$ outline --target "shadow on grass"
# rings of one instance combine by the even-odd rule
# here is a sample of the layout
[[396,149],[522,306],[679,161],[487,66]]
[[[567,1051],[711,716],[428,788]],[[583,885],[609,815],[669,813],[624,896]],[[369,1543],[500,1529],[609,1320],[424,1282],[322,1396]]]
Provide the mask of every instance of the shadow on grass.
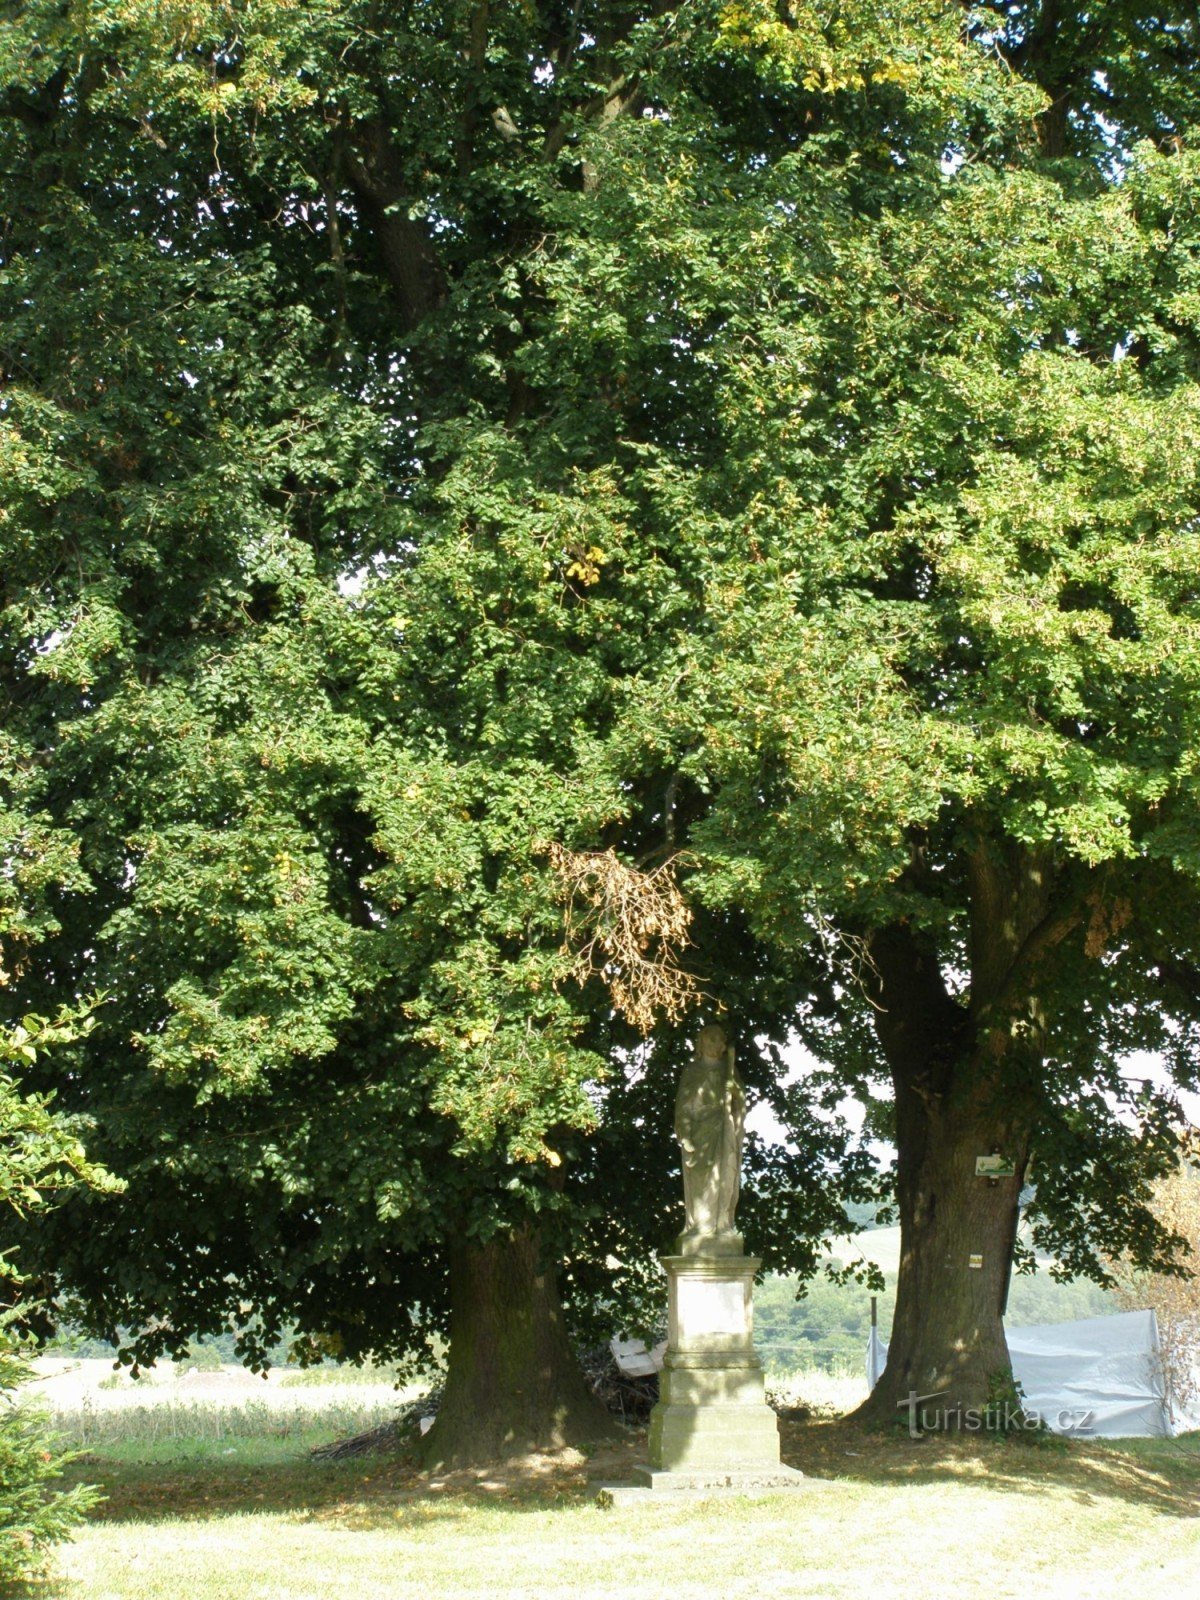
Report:
[[1114,1500],[1173,1516],[1194,1518],[1200,1515],[1200,1433],[1171,1440],[1068,1440],[1052,1437],[927,1435],[914,1440],[901,1428],[888,1433],[843,1420],[783,1426],[783,1458],[812,1478],[886,1486],[961,1483],[1003,1492],[1038,1494],[1052,1488],[1065,1490],[1080,1504]]
[[264,1461],[237,1462],[211,1457],[129,1462],[92,1454],[74,1462],[66,1480],[97,1484],[105,1497],[89,1521],[131,1523],[263,1514],[308,1521],[328,1521],[355,1528],[394,1526],[401,1520],[452,1519],[482,1505],[508,1512],[540,1512],[590,1503],[589,1477],[627,1478],[644,1455],[644,1436],[632,1435],[593,1460],[573,1450],[476,1470],[439,1473],[421,1469],[412,1455],[401,1452],[378,1453],[341,1461],[315,1461],[305,1453]]
[[[427,1473],[411,1457],[396,1452],[323,1463],[301,1454],[264,1461],[239,1462],[213,1458],[131,1462],[91,1456],[73,1464],[70,1480],[99,1483],[106,1497],[92,1520],[126,1523],[252,1515],[272,1515],[362,1529],[458,1519],[481,1507],[512,1513],[543,1512],[588,1504],[594,1495],[588,1480],[627,1481],[646,1451],[642,1433],[591,1461],[573,1451],[471,1472]],[[1168,1516],[1194,1518],[1200,1515],[1200,1433],[1177,1440],[1073,1441],[931,1435],[914,1441],[901,1431],[886,1434],[841,1420],[783,1424],[783,1459],[834,1492],[838,1482],[892,1489],[952,1483],[1006,1493],[1036,1495],[1057,1489],[1082,1504],[1118,1501]],[[805,1515],[813,1502],[801,1493],[793,1503]]]

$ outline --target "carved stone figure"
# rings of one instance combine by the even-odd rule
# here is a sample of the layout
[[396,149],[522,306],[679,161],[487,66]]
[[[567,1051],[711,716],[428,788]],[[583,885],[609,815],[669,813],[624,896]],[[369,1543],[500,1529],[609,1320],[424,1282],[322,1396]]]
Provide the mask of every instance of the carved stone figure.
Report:
[[685,1241],[695,1246],[707,1239],[735,1239],[734,1218],[739,1194],[745,1118],[745,1091],[734,1067],[734,1052],[722,1027],[714,1024],[701,1029],[692,1059],[681,1071],[675,1110],[675,1133],[681,1148],[686,1219]]
[[745,1095],[724,1028],[712,1024],[700,1032],[692,1057],[679,1076],[674,1126],[681,1150],[687,1225],[674,1253],[661,1258],[669,1287],[667,1343],[660,1380],[659,1400],[651,1415],[647,1444],[648,1466],[638,1469],[638,1479],[653,1491],[791,1488],[804,1481],[799,1471],[781,1465],[778,1417],[765,1401],[764,1374],[753,1344],[753,1280],[762,1260],[745,1254],[735,1227],[745,1123]]

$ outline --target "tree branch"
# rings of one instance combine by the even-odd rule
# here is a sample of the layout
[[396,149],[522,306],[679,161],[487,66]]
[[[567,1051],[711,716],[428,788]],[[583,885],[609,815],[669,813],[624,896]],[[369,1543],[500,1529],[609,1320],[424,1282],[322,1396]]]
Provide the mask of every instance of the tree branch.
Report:
[[69,77],[68,69],[64,64],[38,89],[32,92],[9,86],[0,99],[0,115],[13,117],[32,127],[44,127],[53,121],[59,110]]
[[894,1076],[907,1081],[913,1089],[923,1083],[931,1093],[942,1093],[959,1058],[968,1021],[967,1013],[948,991],[936,948],[904,921],[873,932],[868,941],[870,961],[864,973],[869,995],[875,1006],[875,1031]]
[[443,303],[446,290],[444,274],[427,229],[407,214],[408,191],[396,169],[395,157],[385,128],[379,119],[356,126],[353,134],[340,143],[340,167],[357,201],[360,214],[377,243],[383,268],[408,329],[414,328]]
[[474,159],[474,143],[482,106],[490,16],[490,0],[476,0],[470,11],[468,27],[468,42],[466,54],[469,71],[460,133],[456,145],[456,164],[459,175],[464,176],[471,170]]

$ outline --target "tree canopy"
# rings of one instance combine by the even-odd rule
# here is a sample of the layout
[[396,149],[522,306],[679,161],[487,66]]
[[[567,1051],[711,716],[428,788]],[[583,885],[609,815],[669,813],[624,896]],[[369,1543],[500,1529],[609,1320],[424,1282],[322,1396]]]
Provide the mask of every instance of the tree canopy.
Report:
[[[396,38],[366,28],[367,7],[300,16],[289,8],[169,14],[146,33],[140,7],[76,38],[57,13],[24,7],[8,33],[8,137],[22,188],[11,207],[6,259],[6,524],[13,556],[6,613],[13,831],[57,827],[73,845],[69,871],[43,886],[39,940],[21,991],[40,1002],[88,988],[104,992],[95,1031],[57,1070],[61,1094],[97,1112],[105,1156],[132,1181],[125,1206],[85,1201],[48,1221],[44,1251],[99,1326],[136,1328],[139,1358],[251,1306],[262,1320],[245,1330],[253,1358],[291,1318],[352,1352],[403,1355],[444,1305],[444,1241],[568,1214],[596,1277],[616,1238],[634,1271],[669,1234],[660,1175],[625,1162],[590,1180],[586,1203],[558,1180],[593,1124],[614,1050],[633,1043],[598,985],[580,994],[562,949],[562,882],[549,846],[608,848],[663,840],[658,795],[635,794],[602,755],[630,682],[653,666],[696,606],[703,544],[677,527],[668,497],[643,530],[663,458],[697,451],[632,395],[629,450],[620,409],[594,387],[595,345],[588,326],[559,322],[532,278],[557,206],[585,200],[571,98],[536,74],[528,89],[549,123],[539,146],[511,171],[510,139],[488,120],[488,156],[414,165],[413,99],[399,71],[460,72],[462,32],[430,7]],[[727,913],[709,917],[707,982],[718,999],[736,980],[739,1025],[751,1054],[757,1035],[780,1035],[796,979],[773,974]],[[420,317],[392,254],[414,219],[374,195],[372,140],[385,107],[406,174],[428,187],[421,251],[438,251]],[[820,1167],[842,1134],[819,1132],[768,1184],[797,1228],[781,1255],[811,1259],[810,1237],[842,1215]],[[593,1185],[619,1185],[629,1214],[606,1217]],[[351,73],[344,39],[361,25],[364,58]],[[536,369],[549,361],[566,381],[550,392]]]
[[[664,1085],[684,1024],[667,1014],[637,1077],[603,939],[587,983],[563,943],[564,863],[606,860],[679,887],[692,914],[685,972],[706,1005],[726,1007],[752,1082],[793,1122],[799,1151],[762,1153],[759,1193],[781,1265],[802,1266],[866,1181],[865,1156],[822,1108],[889,1075],[905,1225],[983,1142],[1014,1157],[1013,1182],[978,1198],[988,1267],[954,1314],[998,1329],[1021,1177],[1035,1160],[1039,1238],[1081,1271],[1122,1247],[1163,1260],[1146,1184],[1172,1155],[1170,1095],[1147,1091],[1136,1127],[1117,1117],[1123,1051],[1162,1048],[1181,1083],[1195,1078],[1196,425],[1195,24],[1189,9],[877,5],[684,4],[192,4],[10,7],[0,45],[5,169],[2,369],[6,824],[13,860],[39,829],[70,842],[61,871],[28,897],[39,938],[13,993],[43,1009],[103,990],[96,1030],[54,1069],[64,1099],[102,1112],[103,1157],[131,1180],[128,1208],[97,1201],[52,1217],[43,1244],[107,1328],[167,1312],[133,1347],[144,1355],[237,1306],[392,1354],[420,1344],[422,1310],[444,1303],[444,1242],[540,1223],[559,1237],[582,1300],[612,1293],[607,1256],[643,1265],[667,1232]],[[814,1095],[779,1087],[779,1047],[795,1026],[830,1069]]]

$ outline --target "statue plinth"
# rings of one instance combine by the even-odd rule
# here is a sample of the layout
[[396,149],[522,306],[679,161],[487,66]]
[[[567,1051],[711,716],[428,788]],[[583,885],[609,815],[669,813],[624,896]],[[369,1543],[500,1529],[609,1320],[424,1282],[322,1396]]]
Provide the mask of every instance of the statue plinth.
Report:
[[745,1094],[725,1032],[719,1025],[702,1029],[692,1057],[682,1069],[676,1098],[675,1131],[680,1146],[686,1225],[676,1244],[677,1254],[660,1258],[669,1283],[668,1338],[658,1402],[651,1413],[648,1444],[649,1466],[636,1475],[653,1489],[732,1489],[742,1493],[793,1486],[803,1475],[780,1464],[779,1421],[765,1400],[763,1372],[753,1346],[752,1285],[760,1260],[746,1256],[734,1219],[739,1194],[746,1105]]
[[676,1241],[676,1253],[678,1257],[699,1258],[723,1257],[728,1256],[741,1257],[745,1254],[743,1236],[734,1230],[716,1234],[707,1234],[696,1232],[686,1232],[679,1235]]
[[728,1233],[711,1236],[683,1235],[694,1248],[661,1259],[669,1284],[668,1341],[660,1383],[660,1398],[651,1414],[648,1441],[649,1467],[636,1475],[655,1489],[730,1488],[744,1490],[792,1486],[803,1475],[781,1465],[778,1419],[765,1399],[763,1371],[753,1345],[752,1285],[760,1260],[742,1253],[740,1236]]

